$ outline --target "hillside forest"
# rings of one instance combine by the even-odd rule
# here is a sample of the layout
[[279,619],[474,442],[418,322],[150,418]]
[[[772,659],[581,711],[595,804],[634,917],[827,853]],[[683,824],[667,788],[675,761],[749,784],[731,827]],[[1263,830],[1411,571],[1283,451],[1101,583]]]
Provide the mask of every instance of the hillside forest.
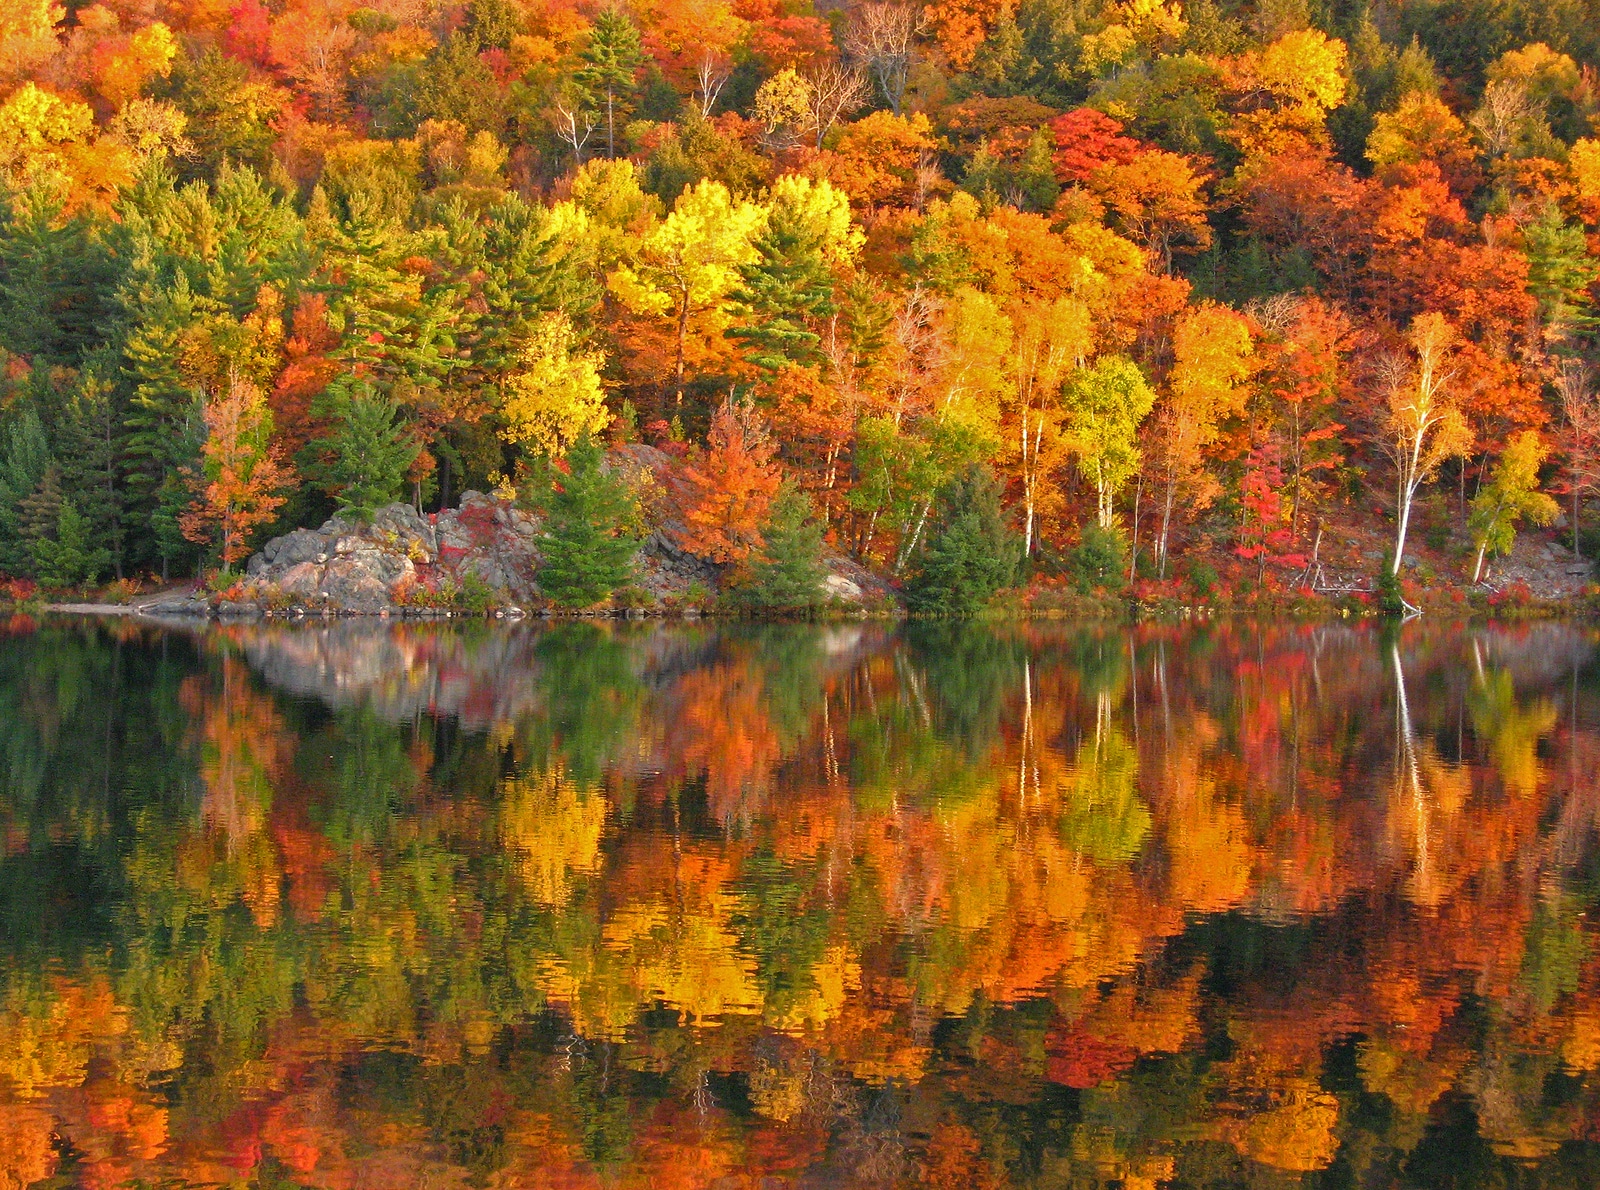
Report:
[[1600,268],[1600,14],[1594,0],[936,0],[631,0],[103,0],[10,0],[0,8],[0,573],[54,587],[230,570],[273,533],[401,500],[435,511],[475,488],[544,509],[562,495],[572,566],[648,525],[649,493],[570,483],[574,450],[591,473],[608,447],[642,442],[670,454],[694,494],[680,544],[732,573],[766,556],[768,539],[817,540],[899,583],[940,564],[1003,586],[1020,574],[1172,585],[1231,577],[1267,586],[1302,581],[1326,531],[1377,535],[1393,571],[1425,543],[1463,581],[1481,577],[1527,523],[1556,526],[1577,553],[1593,550],[1600,465],[1596,295]]

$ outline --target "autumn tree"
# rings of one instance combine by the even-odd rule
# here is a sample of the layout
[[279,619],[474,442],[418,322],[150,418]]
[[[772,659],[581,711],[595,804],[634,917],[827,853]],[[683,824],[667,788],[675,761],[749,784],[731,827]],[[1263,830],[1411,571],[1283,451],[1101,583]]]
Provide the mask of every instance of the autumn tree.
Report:
[[685,470],[694,497],[685,514],[686,527],[681,544],[690,552],[719,564],[741,562],[763,544],[761,529],[782,479],[773,457],[776,447],[755,411],[747,402],[737,402],[730,396],[717,410],[709,430],[705,460]]
[[1147,150],[1122,163],[1113,161],[1096,169],[1089,177],[1089,186],[1104,203],[1122,231],[1148,252],[1164,271],[1171,271],[1174,254],[1204,251],[1212,243],[1212,232],[1207,219],[1202,177],[1185,156],[1160,150]]
[[1567,484],[1572,504],[1571,516],[1573,549],[1575,556],[1581,552],[1580,522],[1583,496],[1600,488],[1600,392],[1589,369],[1576,361],[1565,361],[1557,372],[1555,384],[1566,429],[1566,450]]
[[1539,471],[1549,453],[1536,431],[1521,431],[1508,442],[1498,461],[1492,478],[1473,499],[1468,523],[1477,548],[1472,581],[1475,585],[1482,577],[1485,558],[1490,553],[1501,555],[1509,553],[1514,543],[1517,522],[1524,519],[1536,525],[1548,525],[1558,514],[1557,502],[1540,490]]
[[1082,366],[1092,344],[1090,315],[1082,303],[1070,298],[1058,298],[1051,302],[1024,303],[1012,313],[1008,359],[1009,385],[1006,393],[1007,455],[1014,450],[1023,503],[1023,556],[1032,557],[1037,533],[1036,522],[1050,498],[1050,480],[1066,451],[1062,423],[1062,387],[1074,369]]
[[1154,404],[1155,396],[1138,365],[1123,356],[1106,356],[1074,374],[1065,387],[1064,402],[1066,410],[1065,432],[1084,478],[1095,487],[1097,498],[1096,524],[1102,529],[1110,530],[1115,522],[1115,496],[1138,471],[1140,456],[1137,440],[1138,428]]
[[1221,420],[1242,410],[1244,393],[1240,383],[1248,374],[1252,342],[1246,320],[1228,308],[1209,303],[1184,312],[1174,332],[1174,362],[1168,377],[1166,395],[1155,417],[1152,442],[1161,490],[1161,519],[1155,552],[1158,573],[1166,577],[1171,521],[1176,499],[1182,492],[1190,508],[1198,512],[1208,506],[1221,489],[1208,467],[1208,448],[1217,440]]
[[622,265],[609,277],[610,285],[625,305],[639,313],[667,316],[672,321],[675,345],[673,367],[674,399],[681,404],[685,386],[685,353],[692,318],[703,313],[722,314],[725,301],[739,281],[739,266],[754,264],[759,258],[753,240],[765,222],[765,212],[755,203],[734,200],[723,183],[704,181],[680,195],[668,217],[653,228],[639,245],[636,263]]
[[206,400],[204,411],[206,433],[200,470],[189,479],[195,500],[181,518],[182,532],[188,540],[216,548],[225,572],[249,553],[252,532],[269,522],[285,498],[279,494],[291,477],[270,440],[270,415],[260,391],[248,382],[235,377],[226,392]]
[[1386,362],[1383,379],[1387,409],[1383,427],[1383,444],[1397,471],[1397,522],[1395,547],[1390,574],[1399,574],[1415,495],[1446,459],[1464,454],[1471,446],[1471,434],[1457,404],[1454,383],[1458,377],[1451,355],[1457,332],[1441,314],[1429,313],[1416,317],[1407,336],[1415,358],[1392,357]]
[[577,439],[601,433],[612,419],[605,405],[601,374],[605,361],[604,354],[581,343],[569,318],[552,313],[531,329],[505,385],[499,411],[507,440],[536,453],[558,458]]

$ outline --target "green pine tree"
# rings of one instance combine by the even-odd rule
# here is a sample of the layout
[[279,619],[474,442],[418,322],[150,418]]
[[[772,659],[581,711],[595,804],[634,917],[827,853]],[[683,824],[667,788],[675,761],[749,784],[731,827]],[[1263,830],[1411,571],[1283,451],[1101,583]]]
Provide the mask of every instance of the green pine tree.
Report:
[[58,499],[56,521],[49,535],[36,537],[30,543],[34,561],[35,576],[46,586],[67,587],[97,579],[111,563],[111,552],[104,547],[94,543],[90,526],[78,512],[72,501]]
[[64,490],[86,526],[91,539],[108,550],[113,570],[120,579],[123,571],[123,516],[124,494],[119,472],[118,441],[124,410],[118,400],[118,388],[106,378],[111,369],[99,364],[83,371],[69,398],[57,425],[57,438]]
[[407,473],[418,457],[420,445],[396,416],[397,411],[393,403],[366,384],[358,384],[346,392],[335,394],[329,403],[339,422],[329,442],[334,458],[327,471],[342,510],[364,519],[380,508],[399,499]]
[[587,436],[572,446],[566,458],[568,473],[556,476],[545,499],[546,535],[542,544],[544,563],[537,578],[544,593],[559,606],[578,608],[592,606],[629,582],[632,574],[632,559],[639,546],[637,497],[625,478],[605,468],[602,448]]
[[636,72],[644,60],[639,30],[628,16],[617,8],[606,8],[597,15],[588,42],[581,55],[584,65],[575,73],[574,80],[604,104],[606,116],[608,157],[615,159],[615,127],[618,116],[625,117],[632,109],[632,100],[636,90]]
[[965,617],[980,611],[999,590],[1015,581],[1021,560],[1021,544],[1015,531],[1006,523],[1001,511],[999,485],[985,469],[974,467],[947,483],[939,494],[938,526],[921,551],[918,568],[907,586],[908,603],[914,612]]
[[790,363],[805,365],[821,363],[820,336],[810,328],[835,312],[833,277],[823,256],[821,238],[790,205],[778,204],[772,209],[766,226],[753,245],[760,254],[758,261],[740,268],[741,285],[731,296],[743,324],[729,330],[728,336],[744,345],[750,362],[773,373]]
[[32,560],[25,533],[22,504],[37,488],[54,465],[49,445],[41,419],[30,402],[11,423],[6,440],[7,448],[0,460],[0,573],[19,575],[31,569]]
[[64,214],[65,190],[61,184],[41,182],[0,201],[0,347],[32,358],[39,364],[73,365],[85,353],[104,343],[112,324],[110,298],[116,287],[115,269],[100,224],[86,212],[69,217]]
[[816,607],[822,600],[826,570],[821,560],[823,541],[822,529],[812,518],[812,506],[806,494],[790,482],[785,482],[771,506],[769,523],[762,530],[764,545],[749,562],[749,582],[738,589],[738,601],[750,607],[768,610],[805,611]]

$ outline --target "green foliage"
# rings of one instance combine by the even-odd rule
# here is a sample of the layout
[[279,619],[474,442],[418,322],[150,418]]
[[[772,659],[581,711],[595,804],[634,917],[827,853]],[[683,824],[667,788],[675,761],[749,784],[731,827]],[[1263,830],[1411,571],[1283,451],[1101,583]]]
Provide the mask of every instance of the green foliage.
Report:
[[[1555,501],[1539,489],[1539,470],[1547,453],[1536,432],[1523,431],[1512,438],[1503,452],[1490,482],[1483,486],[1472,502],[1468,523],[1478,549],[1478,571],[1487,554],[1507,555],[1514,544],[1517,523],[1524,519],[1538,525],[1550,524],[1559,511]],[[1480,576],[1475,571],[1474,582]]]
[[919,613],[965,617],[982,610],[997,592],[1015,580],[1021,560],[1021,541],[1001,512],[998,484],[986,470],[974,466],[945,485],[939,494],[933,530],[918,559],[917,568],[905,590],[910,607]]
[[364,519],[380,508],[399,499],[407,472],[415,462],[421,449],[409,429],[398,421],[394,404],[367,385],[358,385],[336,396],[331,403],[339,424],[329,442],[334,457],[327,471],[342,509]]
[[805,365],[821,362],[820,337],[813,327],[834,313],[833,278],[822,252],[822,236],[805,221],[801,212],[788,204],[773,207],[766,226],[753,243],[760,259],[738,269],[742,284],[729,295],[743,322],[728,331],[728,337],[744,345],[749,362],[772,373],[791,363]]
[[24,530],[22,502],[33,494],[55,465],[40,417],[29,403],[11,422],[6,438],[6,451],[0,458],[0,573],[22,575],[31,568],[32,560]]
[[1066,560],[1068,570],[1084,594],[1100,587],[1119,591],[1124,584],[1128,563],[1126,538],[1120,527],[1103,528],[1093,523],[1084,525],[1079,543],[1069,551]]
[[1008,161],[995,155],[985,146],[980,146],[969,164],[961,185],[962,189],[989,202],[1008,202],[1026,210],[1050,211],[1059,196],[1061,188],[1055,177],[1051,154],[1052,144],[1048,131],[1040,129],[1033,136],[1020,160]]
[[615,158],[615,131],[617,123],[631,111],[638,69],[645,59],[639,29],[624,11],[617,7],[606,7],[596,15],[587,44],[581,54],[583,65],[574,75],[575,81],[593,96],[606,124],[608,157]]
[[108,252],[102,224],[83,213],[66,216],[62,188],[42,182],[0,201],[0,348],[31,357],[40,364],[71,364],[104,341],[112,325],[110,304],[116,281],[114,262]]
[[102,574],[111,563],[110,551],[92,540],[90,528],[70,500],[59,500],[55,523],[50,533],[33,537],[29,544],[33,559],[35,576],[46,586],[67,587],[94,580]]
[[544,561],[537,578],[544,593],[559,606],[577,608],[592,606],[629,582],[632,574],[632,558],[638,547],[639,510],[637,496],[624,476],[605,468],[603,449],[590,437],[579,440],[567,453],[565,474],[551,474],[549,490],[541,499],[546,518],[546,535],[541,545]]
[[763,547],[750,559],[748,581],[736,590],[736,601],[749,607],[768,610],[802,611],[811,609],[822,601],[826,570],[821,561],[823,543],[821,526],[813,521],[810,499],[793,483],[785,483],[771,505],[769,522],[762,529]]

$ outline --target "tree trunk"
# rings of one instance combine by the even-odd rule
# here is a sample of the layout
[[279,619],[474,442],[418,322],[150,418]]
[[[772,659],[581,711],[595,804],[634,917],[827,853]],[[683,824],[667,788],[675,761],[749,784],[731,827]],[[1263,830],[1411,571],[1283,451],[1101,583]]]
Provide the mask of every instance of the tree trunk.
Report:
[[677,332],[675,371],[675,404],[681,408],[684,392],[685,347],[690,308],[689,294],[686,290],[682,295]]
[[1158,572],[1160,579],[1164,581],[1167,575],[1169,544],[1170,520],[1175,497],[1175,476],[1169,473],[1164,502],[1158,548]]

